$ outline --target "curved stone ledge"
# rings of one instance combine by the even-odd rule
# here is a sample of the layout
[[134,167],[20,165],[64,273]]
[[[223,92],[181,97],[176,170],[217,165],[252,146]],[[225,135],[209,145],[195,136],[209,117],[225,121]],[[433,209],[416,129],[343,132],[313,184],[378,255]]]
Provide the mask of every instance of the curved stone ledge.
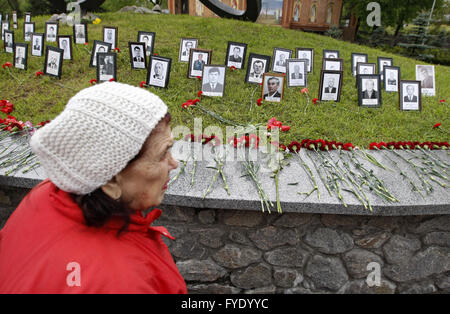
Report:
[[[398,198],[400,202],[396,203],[390,203],[372,194],[366,194],[374,211],[365,208],[355,196],[347,192],[342,192],[347,206],[343,205],[336,196],[331,197],[318,177],[311,160],[304,154],[311,154],[301,149],[300,154],[316,176],[320,192],[320,200],[316,192],[306,198],[297,192],[310,192],[312,186],[306,173],[302,168],[298,157],[294,156],[288,160],[290,164],[283,169],[279,178],[279,192],[281,205],[283,212],[356,215],[400,216],[413,215],[437,215],[450,213],[450,190],[444,188],[433,182],[434,193],[422,197],[416,193],[412,192],[408,182],[401,177],[398,171],[388,171],[375,166],[361,158],[357,159],[364,165],[372,170],[377,177],[384,181],[390,192]],[[162,204],[199,208],[224,209],[233,209],[261,211],[261,204],[254,183],[246,177],[242,177],[242,165],[240,161],[226,161],[223,168],[228,183],[230,195],[225,191],[220,175],[213,185],[210,193],[203,199],[204,194],[212,180],[215,170],[205,167],[216,165],[205,160],[197,162],[194,185],[191,185],[191,172],[193,168],[193,163],[191,158],[185,167],[185,173],[180,175],[178,179],[170,185]],[[4,176],[5,169],[0,171],[0,185],[27,188],[31,188],[47,177],[41,167],[25,174],[19,173],[12,176]],[[271,212],[276,212],[276,200],[275,181],[270,176],[270,172],[261,167],[259,177],[264,190],[269,196],[274,205]],[[386,166],[393,168],[392,163],[384,156],[382,152],[370,151],[373,156]],[[438,157],[450,164],[450,154],[446,151],[432,151]],[[266,155],[258,151],[256,156],[259,164],[264,165],[267,161]],[[416,175],[408,168],[401,169],[419,186]],[[185,142],[178,141],[174,147],[174,154],[177,158],[177,151],[181,151]],[[176,175],[181,166],[180,162],[179,168],[171,173],[172,178]],[[232,148],[229,156],[236,156],[236,150]],[[404,157],[411,157],[405,152],[399,151]],[[337,152],[332,152],[333,158],[338,158]],[[208,151],[203,151],[203,156],[208,156]],[[210,149],[206,145],[202,148]],[[289,185],[296,182],[298,185]]]

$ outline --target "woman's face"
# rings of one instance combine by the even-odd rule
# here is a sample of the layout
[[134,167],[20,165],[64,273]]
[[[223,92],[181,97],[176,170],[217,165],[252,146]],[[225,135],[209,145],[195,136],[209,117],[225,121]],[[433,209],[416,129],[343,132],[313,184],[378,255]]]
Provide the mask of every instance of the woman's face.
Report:
[[159,131],[151,135],[144,145],[138,158],[130,164],[115,177],[117,183],[121,190],[121,201],[127,204],[130,209],[135,210],[143,210],[160,204],[167,189],[167,185],[169,181],[169,172],[177,168],[178,162],[172,156],[170,150],[173,144],[170,126],[163,122]]

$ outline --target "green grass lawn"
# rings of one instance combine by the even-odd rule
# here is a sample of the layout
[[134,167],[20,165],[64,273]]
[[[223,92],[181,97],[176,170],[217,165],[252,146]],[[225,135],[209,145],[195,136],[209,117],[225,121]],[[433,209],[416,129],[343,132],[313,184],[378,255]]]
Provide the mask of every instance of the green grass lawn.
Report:
[[[227,71],[225,96],[221,98],[203,98],[202,105],[230,120],[242,123],[265,123],[274,116],[285,124],[291,126],[291,131],[282,134],[281,141],[287,144],[294,140],[307,138],[343,141],[366,147],[373,141],[448,141],[448,134],[433,128],[434,123],[441,122],[444,129],[449,130],[450,118],[450,107],[438,101],[445,98],[450,104],[450,67],[436,66],[436,97],[423,97],[423,110],[419,112],[401,112],[398,108],[398,93],[382,93],[383,104],[381,108],[359,108],[355,80],[351,73],[351,52],[360,52],[369,54],[369,62],[376,62],[377,56],[393,57],[395,65],[401,67],[402,79],[415,80],[415,65],[418,61],[318,35],[257,24],[222,19],[185,16],[106,13],[100,15],[102,22],[98,25],[89,24],[89,50],[95,39],[102,40],[102,26],[119,26],[118,81],[137,86],[146,78],[146,71],[130,69],[128,41],[136,41],[139,30],[156,32],[154,53],[173,59],[169,88],[164,90],[153,88],[148,89],[160,96],[168,105],[173,118],[173,126],[184,124],[193,130],[193,117],[202,116],[204,128],[210,125],[219,125],[218,121],[197,111],[182,109],[181,104],[191,98],[195,98],[201,84],[197,80],[187,78],[187,63],[178,63],[179,44],[182,37],[199,38],[199,48],[213,49],[212,64],[224,64],[227,40],[248,43],[247,57],[250,52],[272,55],[274,46],[293,50],[297,47],[315,47],[315,71],[308,79],[308,87],[312,98],[318,97],[322,49],[339,49],[345,62],[344,82],[340,103],[321,103],[315,107],[311,102],[305,109],[305,97],[300,95],[300,88],[286,88],[283,103],[264,103],[259,107],[255,105],[261,91],[254,93],[256,86],[244,83],[245,71]],[[0,99],[7,99],[15,105],[14,116],[23,121],[29,120],[34,123],[53,118],[62,111],[69,98],[78,91],[89,86],[89,81],[96,77],[96,69],[89,67],[90,56],[83,45],[74,45],[72,61],[64,61],[62,78],[58,80],[50,77],[35,78],[35,72],[43,70],[44,57],[34,57],[29,53],[27,71],[11,68],[12,73],[24,82],[19,86],[6,69],[0,69]],[[32,17],[36,25],[36,32],[44,32],[44,25],[49,16]],[[23,42],[23,19],[14,35],[16,42]],[[2,50],[0,54],[0,63],[11,62],[13,57]],[[72,27],[62,26],[59,33],[72,35]]]

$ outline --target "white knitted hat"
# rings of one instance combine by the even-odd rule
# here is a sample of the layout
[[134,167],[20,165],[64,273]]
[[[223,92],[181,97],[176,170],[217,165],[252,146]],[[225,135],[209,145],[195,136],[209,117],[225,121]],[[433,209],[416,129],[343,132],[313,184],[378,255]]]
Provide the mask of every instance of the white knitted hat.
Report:
[[90,193],[104,184],[126,167],[127,163],[139,153],[145,141],[159,121],[164,117],[168,110],[164,102],[157,96],[141,88],[115,82],[106,82],[82,90],[70,99],[62,113],[49,123],[37,131],[32,137],[30,143],[32,150],[38,157],[46,173],[51,181],[62,190],[81,195]]

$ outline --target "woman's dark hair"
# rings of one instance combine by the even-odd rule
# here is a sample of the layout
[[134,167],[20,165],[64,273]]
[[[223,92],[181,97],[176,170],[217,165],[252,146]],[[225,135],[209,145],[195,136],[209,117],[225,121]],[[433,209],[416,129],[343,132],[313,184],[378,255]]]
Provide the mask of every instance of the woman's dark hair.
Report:
[[[128,228],[130,221],[130,216],[132,212],[127,205],[119,200],[114,200],[104,193],[100,187],[88,194],[82,195],[71,194],[72,198],[81,209],[87,226],[100,227],[104,225],[111,217],[122,217],[124,224],[118,231],[117,236]],[[152,131],[147,140],[154,134],[160,132],[162,126],[170,124],[171,116],[168,112]],[[127,166],[129,165],[141,156],[142,150],[133,159],[128,162]]]

